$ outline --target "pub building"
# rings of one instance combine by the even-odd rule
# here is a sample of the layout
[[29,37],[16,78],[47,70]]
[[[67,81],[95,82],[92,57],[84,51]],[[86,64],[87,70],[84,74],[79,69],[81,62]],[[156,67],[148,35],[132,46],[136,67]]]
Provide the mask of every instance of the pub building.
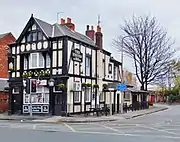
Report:
[[[16,42],[9,45],[10,52],[8,57],[9,69],[9,114],[16,114],[29,115],[31,110],[33,115],[61,115],[81,113],[87,111],[91,108],[102,107],[109,104],[113,105],[112,109],[114,113],[119,111],[119,105],[121,101],[120,95],[116,90],[115,84],[121,81],[120,76],[121,66],[122,64],[111,56],[111,53],[103,49],[103,36],[100,25],[97,26],[97,30],[96,33],[92,25],[90,28],[88,24],[85,35],[78,33],[75,29],[75,24],[72,23],[71,18],[63,19],[62,17],[60,23],[51,24],[34,17],[33,13]],[[110,83],[111,91],[105,90]]]

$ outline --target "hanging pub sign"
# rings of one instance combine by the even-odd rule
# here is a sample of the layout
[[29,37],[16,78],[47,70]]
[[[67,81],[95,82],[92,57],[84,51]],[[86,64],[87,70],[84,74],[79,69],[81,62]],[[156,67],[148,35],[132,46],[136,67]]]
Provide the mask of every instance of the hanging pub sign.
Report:
[[82,62],[83,60],[83,55],[80,50],[76,48],[77,49],[73,49],[71,53],[72,60],[78,62]]

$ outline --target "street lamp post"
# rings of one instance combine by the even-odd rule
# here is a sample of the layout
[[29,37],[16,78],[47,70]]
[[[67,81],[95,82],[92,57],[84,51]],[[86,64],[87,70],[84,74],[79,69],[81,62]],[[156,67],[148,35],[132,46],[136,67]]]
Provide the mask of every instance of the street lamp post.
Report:
[[51,106],[52,116],[54,113],[54,111],[53,108],[54,110],[53,105],[55,105],[51,102],[54,102],[53,97],[53,88],[55,80],[51,78],[50,80],[49,78],[48,84],[50,88],[50,100]]
[[[10,90],[12,90],[11,82],[12,72],[11,71],[13,70],[14,66],[12,62],[10,62],[8,66],[9,66],[8,73],[9,71],[9,86]],[[8,102],[8,115],[11,115],[12,113],[12,92],[13,91],[8,91],[11,92],[9,95]]]

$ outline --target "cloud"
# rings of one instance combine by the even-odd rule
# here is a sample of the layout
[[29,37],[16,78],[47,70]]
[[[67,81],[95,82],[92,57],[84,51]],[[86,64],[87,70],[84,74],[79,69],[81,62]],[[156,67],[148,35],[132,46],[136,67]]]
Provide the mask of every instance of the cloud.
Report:
[[[64,16],[62,17],[70,16],[76,25],[76,30],[82,33],[85,33],[86,24],[90,24],[97,25],[97,17],[100,13],[102,24],[101,22],[104,39],[104,48],[112,52],[115,56],[119,57],[116,53],[111,47],[112,39],[117,35],[121,34],[119,30],[119,24],[123,24],[123,19],[130,19],[133,14],[138,15],[143,15],[148,14],[156,16],[160,22],[168,31],[169,35],[176,39],[176,43],[175,46],[178,46],[180,43],[180,37],[179,30],[180,20],[178,15],[180,12],[180,7],[179,9],[180,1],[178,0],[105,0],[93,0],[89,1],[83,0],[71,0],[67,1],[57,0],[46,1],[42,0],[32,0],[28,1],[18,0],[12,2],[12,0],[1,0],[0,17],[1,17],[0,24],[0,32],[2,33],[11,31],[17,38],[22,31],[30,16],[33,12],[35,16],[50,23],[54,23],[57,22],[57,12],[65,12],[59,14],[59,17]],[[132,60],[126,58],[127,64],[125,64],[125,67],[130,70],[133,70],[132,64]]]

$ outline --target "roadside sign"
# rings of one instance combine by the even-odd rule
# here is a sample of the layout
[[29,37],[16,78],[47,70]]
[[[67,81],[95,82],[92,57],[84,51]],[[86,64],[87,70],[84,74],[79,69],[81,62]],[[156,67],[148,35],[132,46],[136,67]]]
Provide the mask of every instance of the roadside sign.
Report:
[[119,83],[117,86],[117,91],[126,91],[127,89],[127,85],[124,83]]

